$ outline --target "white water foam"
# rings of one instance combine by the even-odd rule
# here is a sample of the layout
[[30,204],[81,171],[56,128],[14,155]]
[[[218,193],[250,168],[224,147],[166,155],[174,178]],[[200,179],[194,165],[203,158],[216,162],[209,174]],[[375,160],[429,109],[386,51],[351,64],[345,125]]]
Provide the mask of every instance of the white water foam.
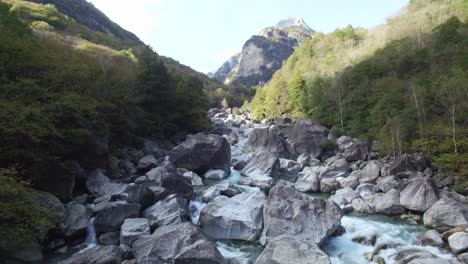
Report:
[[[355,264],[372,263],[367,260],[365,256],[368,253],[373,251],[376,246],[385,243],[400,244],[396,249],[389,249],[381,250],[377,255],[384,258],[386,264],[390,264],[395,263],[392,256],[396,251],[407,247],[424,249],[435,255],[446,258],[453,258],[453,255],[434,247],[419,245],[419,238],[424,229],[422,226],[408,224],[388,217],[378,216],[359,217],[355,216],[344,216],[342,219],[342,225],[347,231],[344,235],[330,238],[325,244],[323,250],[330,256],[332,264]],[[360,244],[352,241],[352,239],[358,236],[369,237],[373,235],[377,235],[377,240],[375,246],[370,246]]]

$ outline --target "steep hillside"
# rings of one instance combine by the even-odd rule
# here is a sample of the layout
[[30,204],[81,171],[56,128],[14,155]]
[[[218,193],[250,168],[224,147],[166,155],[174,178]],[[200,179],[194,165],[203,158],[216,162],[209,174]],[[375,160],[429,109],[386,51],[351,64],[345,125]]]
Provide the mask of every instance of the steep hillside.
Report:
[[225,63],[221,67],[214,75],[215,78],[227,84],[251,86],[262,85],[269,81],[274,72],[280,68],[282,64],[293,52],[295,47],[312,35],[314,31],[301,19],[296,19],[293,18],[280,21],[277,26],[265,28],[259,35],[251,37],[244,45],[241,52],[231,58]]
[[85,0],[29,0],[32,2],[43,4],[53,4],[60,12],[69,17],[72,18],[80,24],[85,26],[97,32],[108,33],[122,40],[132,42],[136,44],[143,45],[140,39],[132,33],[122,28],[117,24],[110,20],[106,15],[96,8],[90,3]]
[[406,151],[422,151],[431,155],[443,170],[461,175],[468,175],[467,159],[468,145],[468,94],[466,88],[468,72],[468,28],[466,23],[468,16],[468,3],[462,0],[436,1],[413,0],[406,9],[383,25],[369,30],[349,27],[327,34],[317,33],[299,47],[267,85],[258,90],[251,106],[257,118],[273,117],[282,115],[311,117],[329,126],[334,126],[335,134],[350,134],[363,138],[379,141],[382,154],[396,154]]

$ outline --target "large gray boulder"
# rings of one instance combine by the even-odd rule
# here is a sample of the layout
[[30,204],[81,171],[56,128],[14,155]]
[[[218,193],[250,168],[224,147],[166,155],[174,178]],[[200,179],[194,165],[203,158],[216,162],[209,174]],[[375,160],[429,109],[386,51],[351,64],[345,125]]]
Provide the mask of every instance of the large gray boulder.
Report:
[[251,179],[252,181],[251,185],[260,187],[264,188],[268,188],[272,186],[279,177],[280,163],[278,158],[272,155],[268,154],[262,154],[254,156],[241,172],[242,175],[247,177]]
[[353,200],[351,204],[354,212],[364,214],[373,214],[375,211],[374,207],[371,206],[368,202],[361,198],[357,198]]
[[450,198],[443,198],[438,201],[430,208],[425,212],[423,217],[424,225],[438,230],[440,232],[444,232],[452,228],[457,227],[468,227],[468,209],[462,204]]
[[86,186],[88,191],[93,194],[98,194],[101,190],[101,189],[105,184],[110,183],[110,179],[99,169],[96,169],[90,173],[86,181]]
[[432,230],[428,230],[421,235],[421,241],[424,245],[428,245],[436,247],[443,247],[444,243],[443,239],[441,235],[437,230],[431,229]]
[[394,176],[385,176],[387,177],[382,177],[377,180],[377,187],[383,192],[387,192],[391,190],[392,189],[399,189],[402,183],[400,179]]
[[310,167],[306,167],[300,174],[300,175],[294,186],[295,189],[301,192],[316,192],[320,191],[320,181],[318,173]]
[[144,218],[130,218],[125,220],[121,228],[120,235],[120,243],[123,245],[131,246],[131,244],[142,236],[146,235],[150,235],[150,228],[148,219]]
[[320,191],[325,193],[329,193],[334,191],[338,189],[339,185],[339,183],[336,178],[322,178],[320,182]]
[[353,189],[355,189],[359,186],[360,182],[359,183],[359,178],[352,174],[347,177],[343,178],[337,178],[337,180],[339,184],[340,187],[343,188],[349,187]]
[[410,210],[424,212],[428,209],[435,203],[438,201],[439,195],[438,188],[430,178],[424,178],[420,178],[412,179],[406,187],[400,194],[400,201],[401,205]]
[[110,232],[119,230],[125,219],[130,218],[135,218],[139,216],[141,207],[139,204],[132,204],[121,201],[113,202],[106,204],[101,208],[97,211],[96,216],[94,222],[95,229],[98,234]]
[[222,136],[211,134],[198,134],[196,135],[190,136],[182,143],[173,149],[170,154],[170,160],[179,168],[184,168],[197,173],[201,175],[211,169],[221,169],[229,173],[230,173],[231,154],[231,149],[227,140]]
[[466,252],[468,249],[468,233],[462,232],[458,232],[453,234],[448,238],[448,241],[450,248],[453,253],[458,254]]
[[352,203],[353,199],[360,198],[360,195],[355,192],[352,188],[348,187],[347,187],[336,191],[337,192],[328,199],[332,201],[333,201],[337,204],[342,208],[347,205]]
[[178,173],[175,165],[169,162],[165,162],[158,167],[153,169],[146,173],[149,180],[155,182],[159,186],[165,188],[169,193],[173,194],[177,194],[182,197],[189,199],[193,193],[193,188],[191,180]]
[[141,205],[143,210],[144,209],[153,204],[155,196],[152,190],[144,185],[142,184],[137,184],[131,183],[133,184],[129,184],[125,191],[127,194],[127,202],[130,203],[137,203]]
[[290,239],[288,240],[274,240],[268,243],[266,247],[257,259],[255,264],[331,264],[329,257],[319,248],[317,244],[299,241]]
[[128,185],[123,183],[105,183],[101,188],[99,192],[99,196],[103,196],[107,195],[114,196],[122,194],[124,192]]
[[142,171],[146,171],[157,166],[159,163],[159,161],[152,155],[147,155],[140,159],[137,165],[138,170]]
[[262,128],[258,129],[254,129],[250,135],[248,140],[244,146],[244,152],[253,152],[257,154],[267,153],[274,156],[278,158],[291,159],[295,159],[295,155],[293,150],[289,143],[280,135],[274,131],[267,128]]
[[297,181],[298,174],[302,169],[302,165],[295,161],[286,159],[280,159],[280,165],[279,178],[293,183]]
[[133,253],[138,264],[187,264],[191,263],[210,264],[224,264],[225,260],[213,242],[208,241],[199,228],[188,222],[177,225],[165,226],[157,229],[150,237],[142,237],[133,243]]
[[219,184],[216,185],[211,187],[203,193],[203,201],[205,202],[209,202],[221,195],[227,196],[228,197],[232,197],[237,195],[241,193],[242,192],[238,187],[231,183],[228,182]]
[[168,196],[162,200],[158,201],[157,203],[143,211],[142,216],[148,219],[151,227],[153,229],[163,226],[170,225],[176,225],[189,220],[189,216],[188,211],[188,201],[182,198],[177,195],[173,194]]
[[363,183],[373,183],[377,180],[380,175],[380,171],[383,165],[380,161],[374,160],[372,160],[367,163],[367,165],[362,169],[361,173],[362,177],[360,178],[360,182]]
[[351,171],[350,165],[345,159],[337,157],[333,157],[328,159],[325,163],[326,167],[322,168],[320,175],[320,178],[331,178],[344,177],[348,176],[350,171]]
[[303,119],[305,120],[294,120],[292,124],[290,125],[275,128],[278,132],[283,134],[287,139],[287,141],[292,147],[296,156],[298,156],[301,154],[309,154],[312,158],[317,158],[323,153],[322,143],[325,142],[328,136],[329,130],[322,126],[313,123],[312,121]]
[[200,219],[200,225],[204,233],[208,236],[214,239],[255,241],[262,231],[263,221],[263,205],[265,201],[265,195],[259,190],[240,194],[230,198],[223,196],[219,196],[205,206],[201,212]]
[[400,192],[397,190],[393,189],[384,194],[380,193],[379,193],[374,196],[375,209],[377,213],[385,214],[390,215],[399,215],[405,212],[405,208],[400,204]]
[[67,211],[66,216],[64,222],[65,231],[64,233],[65,237],[72,239],[81,238],[85,237],[87,228],[90,224],[90,220],[87,211],[86,207],[80,204],[70,204],[66,206]]
[[59,264],[120,264],[122,260],[121,257],[121,252],[119,247],[115,246],[95,246],[75,254],[69,258],[63,261],[59,262]]
[[439,257],[422,248],[418,247],[404,247],[396,252],[394,255],[394,262],[397,264],[460,264],[455,258],[450,259]]
[[340,224],[343,213],[337,204],[308,196],[297,191],[288,184],[281,181],[271,189],[264,208],[264,227],[260,241],[264,245],[274,238],[280,238],[293,237],[299,240],[306,240],[312,243],[320,244],[337,229]]

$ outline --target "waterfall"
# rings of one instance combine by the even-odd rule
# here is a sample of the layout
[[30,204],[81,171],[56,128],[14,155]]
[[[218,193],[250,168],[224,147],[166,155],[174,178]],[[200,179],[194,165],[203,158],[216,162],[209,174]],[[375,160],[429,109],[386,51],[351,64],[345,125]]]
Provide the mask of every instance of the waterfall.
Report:
[[89,222],[88,226],[87,227],[87,231],[85,241],[84,243],[87,247],[88,248],[95,246],[97,244],[96,231],[95,233],[94,222],[95,218],[92,218]]
[[191,220],[193,224],[197,225],[198,223],[201,211],[205,206],[206,204],[202,202],[202,198],[197,196],[194,196],[192,200],[190,201],[189,208],[191,216]]

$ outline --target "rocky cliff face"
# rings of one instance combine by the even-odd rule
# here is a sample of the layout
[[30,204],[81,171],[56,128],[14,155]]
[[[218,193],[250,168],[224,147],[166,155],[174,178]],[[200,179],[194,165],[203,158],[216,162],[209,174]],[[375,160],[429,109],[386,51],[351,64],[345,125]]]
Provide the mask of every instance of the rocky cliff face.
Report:
[[252,36],[244,45],[241,52],[232,57],[226,62],[221,67],[214,75],[215,78],[227,84],[253,86],[258,85],[262,85],[269,81],[274,73],[281,67],[283,62],[291,55],[295,47],[299,45],[302,41],[311,36],[314,32],[302,19],[294,18],[290,18],[279,22],[276,26],[268,27],[261,31],[259,35]]

